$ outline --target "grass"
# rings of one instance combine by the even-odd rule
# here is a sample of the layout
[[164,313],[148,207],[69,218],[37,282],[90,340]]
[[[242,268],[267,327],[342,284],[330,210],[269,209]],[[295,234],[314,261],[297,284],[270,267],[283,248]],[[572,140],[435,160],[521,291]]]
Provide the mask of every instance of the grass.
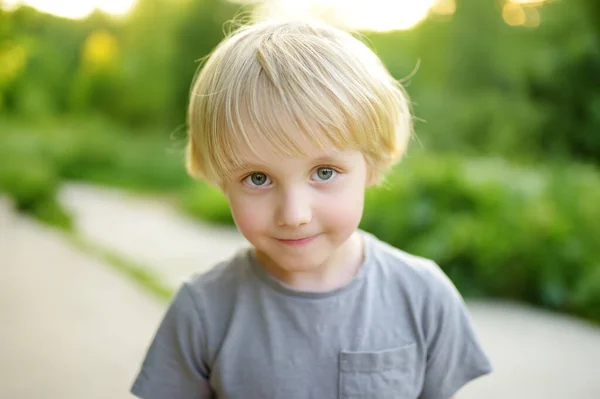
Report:
[[146,291],[164,302],[168,302],[174,294],[174,290],[162,281],[162,280],[157,274],[152,272],[150,267],[126,258],[113,251],[108,250],[83,238],[76,233],[72,232],[67,235],[70,241],[76,246],[92,256],[111,266],[117,271],[125,275]]

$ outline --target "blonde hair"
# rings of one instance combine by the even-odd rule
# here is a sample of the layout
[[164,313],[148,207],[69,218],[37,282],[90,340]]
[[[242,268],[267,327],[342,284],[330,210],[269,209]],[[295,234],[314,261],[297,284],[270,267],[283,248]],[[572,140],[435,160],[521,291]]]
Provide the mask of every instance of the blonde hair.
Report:
[[203,178],[218,186],[229,172],[239,167],[239,148],[246,148],[255,152],[250,135],[264,141],[283,154],[293,156],[304,155],[298,144],[297,135],[290,134],[290,126],[302,133],[321,148],[329,142],[341,149],[357,149],[363,153],[371,169],[378,176],[400,159],[405,150],[412,131],[412,123],[408,99],[400,84],[391,76],[377,56],[362,42],[348,33],[326,25],[304,22],[263,22],[240,28],[220,43],[208,58],[192,85],[188,114],[187,170],[193,177]]

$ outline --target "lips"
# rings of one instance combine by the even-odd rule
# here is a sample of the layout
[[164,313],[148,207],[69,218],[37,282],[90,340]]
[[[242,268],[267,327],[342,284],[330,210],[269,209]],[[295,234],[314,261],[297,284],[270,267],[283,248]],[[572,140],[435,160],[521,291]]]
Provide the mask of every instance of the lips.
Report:
[[279,239],[279,238],[276,240],[286,245],[297,246],[299,246],[307,244],[313,241],[318,235],[319,234],[311,236],[310,236],[302,238],[292,239]]

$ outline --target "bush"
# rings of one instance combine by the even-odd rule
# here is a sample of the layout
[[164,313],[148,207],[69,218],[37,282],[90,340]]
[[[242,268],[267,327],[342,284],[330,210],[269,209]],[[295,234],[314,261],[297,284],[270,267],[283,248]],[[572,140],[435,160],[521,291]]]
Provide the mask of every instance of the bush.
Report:
[[160,135],[149,132],[137,137],[133,134],[104,121],[91,119],[87,121],[61,120],[58,125],[49,120],[44,126],[0,120],[0,191],[5,192],[13,198],[19,210],[29,213],[46,222],[65,227],[70,226],[70,218],[57,202],[56,193],[61,180],[83,180],[126,188],[130,190],[152,192],[174,192],[191,184],[183,166],[183,150],[166,134]]
[[596,241],[600,234],[600,176],[594,168],[577,165],[540,167],[536,169],[517,167],[499,159],[478,159],[462,160],[450,157],[417,156],[408,160],[390,176],[386,187],[368,192],[365,214],[361,226],[394,246],[436,260],[465,294],[508,298],[522,300],[553,309],[571,312],[598,320],[597,304],[600,299],[600,286],[598,282],[600,251]]
[[46,140],[47,155],[56,166],[62,179],[83,180],[141,191],[160,192],[177,190],[190,183],[183,166],[183,150],[177,142],[170,139],[167,132],[151,132],[129,131],[101,120],[90,123],[71,122],[55,131],[51,140]]
[[59,178],[52,164],[48,163],[44,158],[39,156],[39,148],[27,140],[17,141],[7,141],[1,142],[0,155],[3,164],[0,170],[0,191],[9,195],[15,203],[16,208],[20,211],[31,214],[39,219],[55,226],[67,229],[72,228],[72,221],[70,215],[57,203],[56,196],[59,183]]
[[200,182],[182,192],[181,199],[181,206],[187,213],[195,217],[209,222],[221,224],[233,225],[234,223],[227,201],[225,197],[220,190],[203,182]]

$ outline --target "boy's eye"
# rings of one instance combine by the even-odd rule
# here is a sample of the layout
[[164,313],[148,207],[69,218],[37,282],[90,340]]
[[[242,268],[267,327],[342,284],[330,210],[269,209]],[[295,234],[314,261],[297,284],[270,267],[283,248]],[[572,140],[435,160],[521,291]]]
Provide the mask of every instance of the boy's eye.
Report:
[[319,167],[313,174],[312,178],[315,180],[322,181],[326,181],[331,179],[337,175],[337,172],[331,168],[327,167]]
[[244,179],[244,183],[245,182],[251,186],[257,187],[261,187],[269,184],[270,183],[270,179],[269,178],[266,174],[258,172],[256,172],[251,174]]

